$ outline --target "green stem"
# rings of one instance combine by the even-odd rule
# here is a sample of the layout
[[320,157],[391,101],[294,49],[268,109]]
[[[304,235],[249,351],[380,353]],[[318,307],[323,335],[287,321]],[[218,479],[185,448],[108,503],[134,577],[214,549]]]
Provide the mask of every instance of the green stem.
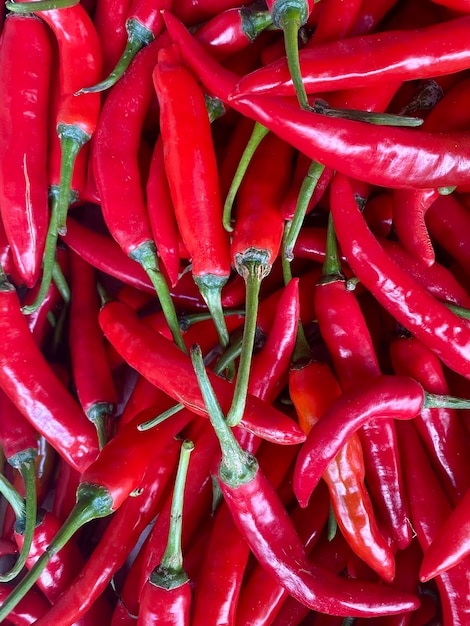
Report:
[[465,409],[470,409],[470,399],[467,399],[444,395],[432,394],[424,391],[424,399],[423,408],[442,408]]
[[77,503],[72,511],[46,550],[11,593],[0,607],[0,624],[34,585],[48,564],[52,557],[60,551],[74,534],[85,524],[95,519],[109,515],[113,512],[112,507],[112,499],[106,489],[93,485],[82,483],[79,488]]
[[453,312],[459,317],[465,319],[470,320],[470,310],[466,308],[447,302],[445,304],[447,308],[451,310]]
[[204,94],[204,98],[208,114],[209,120],[211,124],[215,121],[221,117],[226,113],[226,109],[224,104],[220,98],[208,94]]
[[284,33],[284,38],[288,68],[293,82],[299,104],[302,109],[311,110],[306,92],[301,72],[299,59],[298,36],[299,31],[304,22],[303,16],[298,7],[288,7],[283,12],[278,23]]
[[327,527],[327,535],[328,541],[332,541],[336,535],[338,526],[337,521],[332,505],[330,504],[329,513]]
[[[179,325],[182,331],[187,331],[193,324],[211,319],[212,319],[212,315],[210,313],[202,311],[202,312],[188,314],[186,315],[181,315],[178,317]],[[244,316],[246,310],[242,309],[232,309],[224,312],[224,316]]]
[[200,347],[196,345],[192,347],[190,352],[193,365],[210,420],[221,446],[222,458],[218,470],[218,474],[223,482],[233,488],[248,483],[255,477],[258,467],[256,459],[241,448],[226,421],[211,385],[205,368]]
[[6,2],[5,5],[8,10],[17,13],[30,13],[40,11],[59,9],[72,7],[78,4],[80,0],[35,0],[31,2]]
[[126,21],[127,41],[125,48],[115,67],[108,76],[104,80],[93,86],[81,88],[75,95],[90,93],[96,93],[104,91],[113,86],[122,76],[129,66],[132,60],[139,51],[145,46],[152,42],[154,38],[152,31],[144,26],[135,18],[131,18]]
[[250,6],[246,7],[242,7],[239,12],[241,18],[243,34],[252,42],[258,37],[260,33],[273,25],[271,14],[265,10],[257,10],[256,7]]
[[332,117],[364,122],[376,125],[382,125],[400,127],[418,127],[422,125],[424,121],[422,118],[366,111],[351,109],[330,107],[327,102],[321,99],[317,99],[311,108],[316,113]]
[[178,319],[167,283],[159,268],[158,259],[155,245],[153,241],[147,241],[142,244],[131,253],[129,256],[139,263],[147,273],[156,291],[162,310],[171,332],[174,342],[183,352],[187,353],[186,347],[184,343]]
[[99,447],[100,451],[108,441],[109,421],[110,416],[113,414],[115,408],[113,404],[106,402],[95,402],[86,412],[87,418],[92,422],[96,429],[98,438]]
[[185,440],[182,445],[178,467],[172,499],[170,518],[170,525],[167,544],[163,557],[158,567],[154,569],[150,576],[150,582],[156,586],[169,590],[174,589],[184,584],[189,580],[183,568],[183,561],[181,540],[183,511],[184,493],[190,455],[195,446],[190,440]]
[[[227,349],[219,358],[213,370],[216,375],[221,375],[226,368],[240,355],[242,342],[240,341],[230,345]],[[137,429],[141,431],[149,430],[176,414],[186,407],[181,403],[177,403],[154,418],[138,425]]]
[[225,201],[223,211],[223,223],[224,227],[228,232],[232,232],[233,228],[231,222],[231,216],[234,200],[254,153],[264,137],[268,134],[269,130],[258,122],[256,122],[249,140],[240,160]]
[[328,283],[338,281],[338,280],[343,281],[344,277],[341,270],[341,260],[339,255],[333,219],[331,213],[329,213],[328,220],[326,246],[326,254],[322,269],[322,276],[319,283]]
[[286,228],[283,246],[284,252],[284,256],[287,260],[292,261],[294,256],[293,251],[307,212],[308,206],[320,178],[325,168],[325,166],[313,160],[302,183],[297,201],[293,219],[287,223]]
[[[227,283],[227,278],[211,274],[206,274],[199,276],[192,276],[203,298],[207,305],[212,318],[214,322],[222,349],[226,349],[229,344],[229,334],[222,305],[222,287]],[[235,373],[234,367],[230,366],[227,371],[227,376],[228,380],[232,380]]]
[[241,421],[245,408],[248,390],[249,378],[253,348],[255,339],[260,287],[263,279],[269,272],[271,268],[268,262],[270,256],[268,251],[253,249],[245,252],[243,256],[235,259],[237,270],[244,278],[246,287],[246,312],[242,343],[241,353],[232,403],[226,420],[230,426],[235,426]]
[[13,567],[7,572],[0,576],[0,582],[5,583],[14,579],[21,573],[29,555],[33,539],[36,522],[37,512],[36,478],[35,463],[36,451],[32,449],[22,454],[23,459],[17,463],[12,463],[15,467],[17,466],[23,478],[25,486],[25,512],[23,520],[18,518],[15,524],[15,531],[23,535],[23,544],[19,555]]
[[68,285],[59,263],[55,261],[53,266],[52,273],[52,279],[54,282],[60,293],[62,298],[66,304],[70,304],[70,289]]
[[26,510],[25,506],[25,502],[23,498],[14,487],[3,474],[0,474],[0,494],[5,498],[8,503],[12,508],[14,513],[17,520],[25,519]]

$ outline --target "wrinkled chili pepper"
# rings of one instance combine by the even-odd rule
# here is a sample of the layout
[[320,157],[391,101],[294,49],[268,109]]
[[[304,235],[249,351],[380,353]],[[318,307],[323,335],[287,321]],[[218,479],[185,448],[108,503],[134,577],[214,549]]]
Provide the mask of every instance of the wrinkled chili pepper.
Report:
[[[383,587],[371,586],[361,581],[362,597],[368,597],[357,602],[353,588],[358,581],[346,580],[333,576],[325,570],[309,564],[302,544],[286,511],[253,457],[240,448],[226,423],[219,405],[210,388],[200,351],[195,346],[191,351],[193,362],[211,418],[222,448],[222,459],[218,467],[217,479],[225,499],[232,513],[235,522],[257,559],[283,587],[299,600],[311,608],[316,608],[328,613],[343,615],[376,615],[391,614],[416,608],[416,601],[411,597],[400,594]],[[289,544],[289,553],[284,549]]]
[[170,517],[170,527],[167,546],[160,563],[152,572],[146,583],[142,592],[137,624],[143,626],[150,626],[160,624],[186,626],[190,623],[191,590],[188,577],[183,567],[183,560],[181,542],[184,490],[190,455],[195,446],[190,440],[185,440],[182,445],[179,464],[174,487]]
[[3,28],[0,49],[0,100],[2,104],[0,115],[0,203],[2,220],[16,267],[27,287],[32,288],[39,277],[48,222],[48,198],[46,165],[47,159],[47,116],[52,49],[45,24],[31,15],[18,15],[10,14]]
[[[160,106],[160,131],[162,136],[165,168],[179,230],[184,243],[191,257],[192,264],[191,273],[216,323],[222,348],[228,346],[228,335],[221,305],[221,292],[230,275],[229,239],[222,225],[222,204],[218,179],[218,171],[210,124],[202,90],[194,77],[175,57],[174,51],[162,50],[153,73],[153,80]],[[185,149],[180,149],[184,141]]]

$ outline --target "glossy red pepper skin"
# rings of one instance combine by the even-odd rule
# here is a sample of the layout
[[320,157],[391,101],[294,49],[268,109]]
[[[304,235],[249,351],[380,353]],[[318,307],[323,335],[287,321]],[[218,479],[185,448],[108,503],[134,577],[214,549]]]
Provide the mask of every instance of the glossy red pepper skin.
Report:
[[185,583],[175,589],[167,590],[157,586],[150,584],[144,588],[141,598],[139,614],[146,617],[137,619],[138,626],[188,626],[190,622],[191,594],[190,582],[186,581]]
[[125,562],[141,534],[156,514],[167,485],[173,474],[179,451],[179,444],[171,438],[166,443],[166,447],[155,451],[159,462],[149,466],[148,471],[139,486],[145,490],[140,496],[128,497],[112,519],[98,545],[79,573],[43,619],[38,621],[38,626],[54,623],[59,623],[64,626],[73,624],[89,611],[94,602],[101,596],[113,576]]
[[340,0],[329,0],[322,5],[319,5],[319,12],[317,25],[312,36],[307,44],[317,46],[324,43],[332,41],[336,41],[350,37],[354,29],[357,18],[362,4],[362,0],[349,0],[345,3]]
[[[415,425],[434,467],[436,473],[450,502],[455,506],[459,502],[470,486],[469,482],[468,443],[464,426],[456,410],[447,408],[434,409],[424,409],[415,420]],[[415,338],[402,336],[395,339],[390,345],[390,352],[394,369],[397,374],[410,376],[420,383],[427,392],[444,395],[449,393],[449,388],[444,375],[442,365],[437,357]]]
[[[300,51],[300,63],[307,94],[361,87],[369,87],[387,82],[429,78],[460,71],[469,68],[470,60],[465,43],[465,36],[469,23],[468,16],[419,29],[381,32],[305,48]],[[285,57],[242,78],[233,95],[238,98],[253,95],[295,95]]]
[[[441,488],[415,430],[411,424],[398,424],[398,432],[401,452],[404,464],[408,468],[405,477],[410,498],[412,517],[412,524],[421,547],[425,553],[451,513],[450,506]],[[469,591],[469,562],[467,558],[452,569],[439,575],[435,580],[439,592],[442,614],[442,624],[455,626],[463,626],[468,623],[470,614]]]
[[[182,24],[169,14],[165,14],[166,24],[172,38],[178,45],[186,62],[209,90],[241,113],[256,120],[312,159],[357,179],[392,188],[425,188],[457,185],[468,181],[468,170],[470,166],[470,136],[465,133],[425,133],[424,131],[368,125],[354,121],[328,117],[299,109],[295,102],[279,99],[254,96],[229,101],[229,96],[237,81],[237,76],[226,70],[192,38]],[[390,145],[395,147],[392,155]]]
[[160,130],[162,135],[165,167],[178,225],[183,240],[192,259],[192,275],[200,279],[209,276],[227,281],[230,274],[229,240],[222,224],[222,204],[218,179],[218,172],[210,124],[202,90],[196,80],[184,66],[161,57],[152,75],[160,106]]
[[0,99],[2,106],[0,113],[0,201],[2,220],[16,267],[27,288],[33,287],[39,277],[48,221],[48,197],[46,164],[47,160],[47,118],[52,50],[46,27],[40,20],[29,15],[10,15],[5,23],[0,44]]
[[368,229],[357,206],[348,179],[337,175],[332,183],[331,208],[338,240],[352,270],[364,285],[393,317],[425,344],[450,368],[466,377],[470,377],[470,331],[468,325],[460,320],[443,305],[426,292],[391,260]]
[[86,419],[81,409],[54,374],[33,339],[21,310],[15,289],[5,283],[0,291],[0,326],[3,325],[5,338],[0,356],[0,386],[26,418],[76,470],[82,471],[96,458],[98,451],[96,434],[93,427]]
[[[37,590],[30,590],[23,600],[16,607],[9,616],[10,622],[16,626],[29,626],[38,620],[47,612],[50,607],[49,603],[44,596]],[[2,584],[0,587],[0,602],[3,602],[8,596],[11,590],[11,589],[8,585]]]
[[125,27],[125,19],[132,0],[98,0],[96,6],[93,19],[99,38],[102,43],[103,63],[103,75],[107,76],[110,71],[114,68],[125,46],[127,35]]
[[[180,401],[199,415],[207,415],[199,389],[188,357],[173,344],[144,326],[138,319],[134,312],[121,303],[109,303],[100,311],[100,323],[106,336],[131,366],[135,368],[151,382],[171,395],[176,401]],[[277,443],[292,444],[301,442],[305,437],[295,423],[275,409],[250,396],[242,425],[252,432]],[[211,380],[223,407],[228,408],[232,394],[230,384],[215,376]],[[165,371],[165,378],[160,374]]]
[[315,487],[328,463],[334,458],[345,441],[364,424],[381,417],[393,417],[397,419],[412,419],[420,413],[424,402],[424,392],[422,387],[411,378],[395,376],[380,376],[346,391],[334,402],[320,420],[310,432],[298,455],[293,480],[294,491],[301,505],[305,507],[312,491]]
[[195,24],[199,24],[219,14],[224,11],[240,6],[240,2],[236,0],[173,0],[172,12],[186,24],[190,25]]

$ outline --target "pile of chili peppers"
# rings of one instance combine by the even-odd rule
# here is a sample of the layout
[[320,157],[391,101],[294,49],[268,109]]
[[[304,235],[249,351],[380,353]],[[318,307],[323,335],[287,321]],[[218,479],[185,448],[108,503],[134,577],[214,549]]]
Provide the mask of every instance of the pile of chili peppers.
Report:
[[243,3],[235,0],[31,0],[6,3],[1,19],[0,62],[0,622],[5,625],[110,626],[469,626],[470,620],[470,106],[469,0],[274,0]]

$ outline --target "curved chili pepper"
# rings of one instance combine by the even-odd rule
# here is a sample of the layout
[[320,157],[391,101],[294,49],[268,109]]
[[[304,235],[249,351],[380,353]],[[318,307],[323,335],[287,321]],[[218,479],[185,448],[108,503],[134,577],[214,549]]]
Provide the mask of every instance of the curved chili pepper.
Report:
[[298,455],[293,480],[293,488],[301,506],[305,506],[312,491],[315,487],[328,463],[333,459],[346,440],[364,424],[378,418],[391,418],[402,420],[413,419],[425,408],[431,408],[439,406],[458,406],[465,408],[466,401],[444,396],[438,396],[425,392],[420,384],[408,377],[383,375],[345,391],[330,407],[320,420],[310,432]]
[[179,443],[170,436],[163,447],[159,446],[153,459],[158,458],[158,463],[149,463],[143,481],[137,486],[143,490],[140,496],[128,497],[113,517],[100,541],[80,572],[45,616],[43,620],[38,621],[39,626],[56,623],[70,626],[87,613],[106,588],[114,574],[122,567],[144,530],[157,513],[168,483],[173,475],[179,452]]
[[425,291],[390,259],[367,228],[355,201],[348,180],[344,177],[336,175],[332,183],[331,208],[338,240],[351,268],[363,284],[386,309],[406,328],[431,349],[451,368],[466,377],[470,377],[470,331],[467,325]]
[[18,15],[10,14],[3,28],[0,49],[0,100],[2,107],[0,114],[0,204],[3,223],[17,270],[27,287],[33,287],[39,276],[44,248],[48,219],[48,198],[46,165],[47,159],[47,116],[52,50],[46,27],[40,20],[30,15]]
[[110,369],[107,362],[102,333],[98,323],[99,304],[94,269],[73,252],[70,256],[71,265],[72,293],[70,311],[70,319],[69,342],[74,383],[80,403],[89,420],[96,426],[100,448],[104,445],[108,437],[109,427],[108,420],[116,405],[116,393]]
[[[221,291],[231,273],[228,236],[222,225],[222,204],[218,179],[218,171],[210,125],[203,93],[197,81],[186,68],[175,60],[173,53],[163,51],[153,73],[153,80],[160,106],[160,131],[163,139],[164,161],[179,230],[192,261],[191,273],[212,315],[218,330],[222,347],[228,346],[228,335],[221,305]],[[184,140],[185,150],[180,149]]]
[[167,546],[160,563],[152,572],[146,583],[142,592],[137,626],[150,626],[159,624],[183,626],[189,625],[190,620],[191,591],[188,577],[183,568],[183,562],[181,542],[184,490],[190,454],[195,445],[189,440],[185,440],[182,445],[179,462],[172,499],[170,518],[170,527]]
[[[368,327],[356,297],[347,287],[346,281],[341,272],[341,265],[338,255],[333,224],[330,216],[327,238],[326,256],[323,268],[323,274],[314,293],[315,310],[321,334],[327,346],[334,365],[335,372],[343,390],[372,380],[381,373]],[[378,423],[365,424],[359,434],[363,452],[368,487],[383,519],[387,522],[389,530],[401,549],[407,546],[412,538],[412,532],[408,523],[409,511],[404,487],[393,420],[382,420]],[[375,536],[377,546],[382,545],[382,549],[386,549],[386,545],[377,527],[373,528],[374,517],[370,508],[371,531]]]
[[239,0],[173,0],[172,11],[175,15],[187,25],[200,24],[217,15],[224,11],[240,6]]
[[[141,323],[134,312],[122,303],[107,303],[100,311],[100,324],[107,338],[124,357],[127,362],[156,386],[162,389],[176,400],[180,401],[192,411],[199,415],[207,416],[201,395],[189,361],[188,357],[173,344]],[[257,435],[280,444],[294,444],[303,441],[304,435],[295,422],[274,408],[256,398],[249,396],[245,414],[241,424],[245,428]],[[227,382],[215,376],[211,378],[223,407],[228,408],[232,397],[232,386]]]
[[[451,409],[441,408],[423,410],[414,423],[447,496],[453,505],[457,504],[470,486],[469,481],[468,444],[465,429],[456,411]],[[391,342],[390,347],[393,368],[397,374],[410,376],[420,383],[427,391],[443,395],[449,393],[449,388],[439,359],[416,338],[401,336]]]
[[[412,597],[364,582],[342,579],[309,563],[302,544],[283,505],[257,465],[256,460],[238,446],[211,391],[200,353],[194,348],[192,352],[193,363],[202,387],[205,401],[222,448],[222,460],[218,468],[217,479],[228,506],[241,533],[247,541],[256,558],[283,587],[296,598],[311,608],[333,614],[359,616],[391,614],[416,608],[416,602]],[[357,582],[362,590],[359,603],[354,589]],[[290,551],[284,550],[287,544]]]
[[96,433],[93,427],[86,419],[80,408],[56,377],[37,346],[27,326],[26,320],[22,314],[16,291],[9,283],[3,282],[0,289],[0,325],[4,327],[2,350],[0,356],[0,386],[30,423],[43,435],[67,462],[79,471],[83,471],[93,460],[98,452]]
[[470,500],[470,490],[468,490],[452,512],[448,516],[442,527],[425,552],[420,571],[420,581],[426,581],[441,575],[443,573],[450,570],[464,560],[470,553],[470,549],[468,543],[468,534],[470,522],[469,506]]
[[348,0],[346,3],[341,0],[330,0],[319,4],[319,12],[317,24],[312,36],[306,45],[309,46],[313,45],[316,46],[328,42],[341,40],[349,37],[353,32],[362,4],[362,0]]
[[[337,40],[317,46],[305,47],[299,54],[303,80],[307,94],[351,88],[368,87],[389,82],[429,78],[461,71],[469,67],[470,60],[465,43],[465,33],[470,22],[467,16],[418,29],[389,31],[354,37],[341,41]],[[239,82],[232,97],[243,98],[253,95],[296,95],[285,57],[243,77]],[[436,54],[429,53],[430,45]]]
[[124,74],[129,67],[133,59],[140,50],[156,39],[163,29],[164,24],[161,13],[164,9],[171,10],[172,0],[132,0],[127,15],[125,23],[125,27],[127,34],[127,42],[123,51],[114,68],[106,78],[93,86],[81,88],[76,94],[97,93],[106,90],[113,86]]
[[102,59],[100,43],[92,22],[82,5],[77,5],[70,7],[37,12],[40,16],[52,29],[58,42],[61,66],[60,81],[61,98],[56,119],[56,127],[62,150],[60,180],[59,188],[54,193],[49,227],[47,231],[42,284],[42,288],[35,304],[24,311],[32,313],[47,291],[51,279],[58,233],[65,233],[67,211],[69,206],[71,182],[76,156],[90,139],[96,128],[100,107],[100,97],[92,94],[78,97],[73,96],[81,81],[90,82],[97,80],[101,72]]
[[470,136],[465,133],[428,133],[418,130],[384,127],[370,124],[366,127],[359,122],[331,117],[297,109],[290,101],[257,96],[229,101],[230,92],[236,83],[237,77],[223,67],[204,49],[172,15],[164,13],[167,27],[173,40],[177,43],[185,61],[213,94],[240,112],[256,120],[312,159],[360,180],[366,180],[371,183],[394,188],[423,188],[452,186],[467,182],[470,150]]
[[[141,265],[146,271],[154,286],[175,342],[181,349],[185,350],[167,283],[159,268],[157,255],[149,222],[140,176],[138,157],[141,131],[146,112],[152,99],[153,90],[151,74],[161,47],[168,39],[163,35],[144,48],[134,60],[123,78],[108,97],[104,105],[93,144],[94,152],[92,156],[96,180],[102,202],[103,217],[112,235],[124,252]],[[127,181],[127,185],[115,185],[116,177]],[[126,123],[123,125],[122,108],[126,110]]]
[[127,36],[125,25],[126,16],[129,10],[131,4],[131,0],[98,0],[93,15],[93,21],[102,45],[103,61],[103,72],[105,76],[109,74],[115,66],[119,59],[126,44]]
[[[228,423],[232,426],[237,425],[242,417],[249,379],[250,364],[253,345],[259,294],[261,282],[270,271],[280,249],[284,224],[280,209],[281,198],[285,195],[290,181],[292,150],[289,145],[271,134],[264,138],[255,153],[238,192],[236,218],[231,245],[231,255],[237,272],[243,276],[246,286],[245,322],[242,349],[232,404],[227,417]],[[270,167],[266,167],[266,158],[271,161]]]
[[[412,524],[422,549],[425,553],[451,513],[450,506],[441,488],[415,430],[411,424],[399,424],[397,429],[402,457],[407,470],[405,478],[409,494],[412,516]],[[470,614],[468,570],[469,564],[467,559],[451,570],[443,573],[435,579],[439,593],[442,612],[442,623],[454,626],[463,626],[468,623],[468,619]]]

